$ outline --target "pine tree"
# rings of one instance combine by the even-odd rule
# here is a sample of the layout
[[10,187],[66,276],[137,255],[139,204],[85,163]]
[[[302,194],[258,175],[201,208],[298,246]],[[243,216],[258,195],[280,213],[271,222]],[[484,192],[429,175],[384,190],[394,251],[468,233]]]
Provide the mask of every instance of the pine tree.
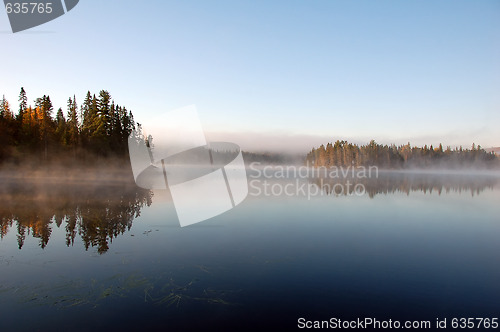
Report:
[[59,108],[56,114],[56,128],[55,132],[57,140],[64,145],[68,144],[67,143],[66,132],[66,121],[63,113],[62,108]]
[[67,120],[68,144],[74,146],[78,145],[79,132],[78,125],[78,119],[76,99],[74,95],[72,100],[70,97],[67,104],[68,109]]
[[19,96],[19,112],[17,117],[20,124],[23,120],[24,114],[27,108],[27,96],[25,91],[23,87],[21,87],[21,90]]
[[110,110],[111,97],[108,91],[102,89],[99,93],[99,99],[97,100],[98,112],[99,117],[97,131],[98,136],[102,137],[110,134],[111,124]]
[[8,101],[6,99],[4,94],[3,97],[1,101],[0,102],[0,119],[4,119],[8,121],[9,121],[13,118],[12,113],[10,109],[10,105]]
[[54,131],[53,124],[52,114],[53,106],[49,96],[44,96],[41,98],[37,98],[35,102],[35,109],[37,113],[37,117],[38,123],[40,127],[40,136],[44,149],[44,156],[46,160],[48,156],[48,142]]

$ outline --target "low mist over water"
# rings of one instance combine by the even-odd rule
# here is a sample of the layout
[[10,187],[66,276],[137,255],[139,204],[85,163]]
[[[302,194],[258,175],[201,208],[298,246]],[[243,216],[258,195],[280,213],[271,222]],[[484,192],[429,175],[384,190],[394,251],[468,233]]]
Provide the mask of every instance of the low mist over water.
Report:
[[[72,171],[53,168],[40,169],[35,172],[29,170],[12,172],[4,170],[0,173],[0,200],[1,234],[2,240],[10,232],[17,232],[17,245],[20,250],[23,246],[26,238],[37,238],[42,249],[48,245],[54,228],[66,229],[65,242],[67,246],[73,246],[77,237],[83,241],[85,250],[96,249],[100,253],[105,253],[115,237],[124,236],[129,233],[136,218],[140,217],[142,210],[154,204],[162,204],[166,199],[171,203],[169,190],[155,191],[160,197],[161,202],[157,203],[152,190],[141,189],[135,185],[128,168],[84,168]],[[399,194],[415,194],[442,195],[453,194],[479,196],[485,192],[497,192],[500,187],[500,173],[489,171],[453,171],[433,170],[393,171],[373,169],[362,173],[358,169],[312,168],[306,166],[284,165],[263,165],[254,162],[248,169],[250,197],[312,200],[327,196],[332,202],[344,196],[354,199],[360,199],[365,196],[373,198],[378,195]]]
[[[292,166],[262,166],[248,171],[249,195],[239,206],[219,216],[181,229],[168,190],[146,190],[136,187],[127,170],[101,168],[59,173],[48,170],[33,176],[17,172],[1,171],[1,220],[0,265],[2,272],[0,308],[5,316],[0,325],[7,330],[33,330],[33,323],[21,318],[28,314],[42,331],[48,329],[56,316],[61,329],[73,327],[76,320],[86,317],[86,326],[98,326],[102,329],[165,328],[184,330],[205,327],[255,330],[270,327],[296,328],[298,318],[320,319],[374,316],[380,319],[430,319],[468,315],[495,316],[500,292],[497,281],[500,277],[498,254],[500,179],[498,172],[377,171],[377,176],[363,177],[300,176],[290,172]],[[365,192],[339,191],[348,181],[363,186]],[[316,191],[316,195],[295,194],[296,185]]]

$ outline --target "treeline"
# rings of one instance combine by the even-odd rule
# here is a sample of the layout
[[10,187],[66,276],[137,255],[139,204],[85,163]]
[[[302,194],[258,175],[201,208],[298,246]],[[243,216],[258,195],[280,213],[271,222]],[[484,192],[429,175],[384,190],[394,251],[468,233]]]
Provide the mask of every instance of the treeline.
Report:
[[76,159],[85,159],[87,155],[102,156],[125,156],[127,152],[127,138],[135,126],[132,112],[114,102],[109,92],[102,89],[97,96],[87,92],[82,104],[78,105],[75,96],[68,98],[66,111],[60,108],[55,112],[50,97],[46,95],[35,99],[33,104],[28,104],[28,98],[25,89],[21,88],[18,100],[17,112],[4,97],[0,102],[0,153],[0,162],[11,159],[18,161],[26,157],[38,156],[41,161],[48,160],[53,156],[69,155]]
[[492,152],[487,152],[478,145],[472,144],[471,149],[465,149],[461,147],[452,149],[449,145],[445,150],[441,144],[437,147],[430,146],[418,147],[411,146],[410,143],[398,146],[394,145],[385,145],[377,144],[373,139],[369,144],[360,146],[343,140],[338,140],[334,143],[328,143],[326,146],[322,145],[318,148],[314,148],[306,155],[306,164],[313,166],[339,167],[352,166],[368,166],[372,165],[384,168],[415,168],[438,167],[456,168],[469,167],[497,167],[500,163],[496,155]]

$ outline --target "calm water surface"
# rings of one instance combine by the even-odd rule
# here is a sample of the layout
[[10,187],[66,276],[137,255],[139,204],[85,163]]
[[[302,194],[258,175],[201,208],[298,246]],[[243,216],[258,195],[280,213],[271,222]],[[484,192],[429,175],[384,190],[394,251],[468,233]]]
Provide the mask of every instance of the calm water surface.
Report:
[[326,320],[335,317],[345,320],[359,317],[432,320],[447,317],[500,317],[500,178],[496,175],[464,175],[402,174],[381,174],[378,180],[363,182],[367,190],[366,195],[318,195],[314,197],[255,194],[255,189],[240,206],[222,215],[189,227],[180,228],[168,192],[138,190],[135,186],[122,184],[28,185],[4,180],[0,213],[2,225],[0,247],[0,331],[47,331],[51,330],[96,331],[222,329],[252,330],[268,328],[297,329],[297,319]]

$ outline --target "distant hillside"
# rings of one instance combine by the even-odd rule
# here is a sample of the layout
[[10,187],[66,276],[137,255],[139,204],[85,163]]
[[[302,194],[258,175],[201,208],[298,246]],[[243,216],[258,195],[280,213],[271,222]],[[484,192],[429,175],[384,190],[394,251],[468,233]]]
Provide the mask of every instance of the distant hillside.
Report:
[[241,151],[246,165],[250,165],[254,162],[260,163],[264,165],[280,165],[303,164],[304,162],[304,157],[299,155],[294,155],[285,153],[265,152],[255,152]]

